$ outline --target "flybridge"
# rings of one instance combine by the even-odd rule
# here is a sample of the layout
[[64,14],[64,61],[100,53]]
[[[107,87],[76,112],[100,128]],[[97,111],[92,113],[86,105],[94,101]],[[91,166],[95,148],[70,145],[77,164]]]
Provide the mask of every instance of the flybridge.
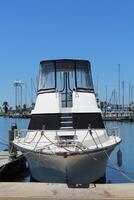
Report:
[[53,91],[62,92],[72,92],[73,90],[86,91],[93,91],[93,85],[91,73],[90,62],[86,60],[67,60],[61,59],[63,60],[58,60],[42,61],[40,64],[40,69],[39,88],[38,87],[40,93],[40,91],[49,92]]

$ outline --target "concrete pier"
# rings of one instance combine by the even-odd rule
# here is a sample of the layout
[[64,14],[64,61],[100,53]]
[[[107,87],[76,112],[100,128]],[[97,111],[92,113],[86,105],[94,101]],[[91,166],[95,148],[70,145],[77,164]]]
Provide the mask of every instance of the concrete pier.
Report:
[[4,183],[4,182],[0,184],[0,200],[10,199],[13,200],[20,200],[24,199],[29,200],[37,200],[35,199],[41,200],[43,199],[46,200],[95,200],[101,199],[102,200],[111,200],[120,199],[118,200],[124,199],[122,200],[134,199],[134,184],[98,184],[95,186],[91,184],[89,188],[68,188],[67,185],[63,184],[56,184],[36,183]]

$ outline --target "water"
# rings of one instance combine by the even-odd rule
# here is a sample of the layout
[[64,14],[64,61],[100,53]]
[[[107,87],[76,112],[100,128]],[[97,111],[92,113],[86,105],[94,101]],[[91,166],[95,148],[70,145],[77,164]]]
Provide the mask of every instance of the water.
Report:
[[[111,128],[115,127],[119,127],[120,129],[120,134],[122,139],[122,143],[117,147],[116,148],[111,155],[110,158],[106,172],[106,178],[107,182],[114,183],[123,183],[134,182],[134,122],[129,123],[125,122],[106,122],[106,127],[111,127]],[[8,131],[13,123],[17,123],[17,127],[21,129],[27,129],[29,121],[29,119],[14,119],[6,117],[7,118],[0,117],[0,150],[3,150],[7,148],[7,146],[3,144],[1,144],[1,138],[4,143],[8,144]],[[119,168],[117,165],[117,152],[120,148],[122,152],[122,166]],[[19,177],[18,181],[29,182],[31,177],[27,173]]]
[[[116,183],[123,183],[134,182],[134,122],[106,122],[106,127],[119,127],[120,129],[120,134],[122,139],[122,143],[118,146],[116,148],[111,155],[108,164],[106,175],[107,182]],[[122,166],[119,168],[117,164],[117,152],[119,149],[120,148],[122,152]]]
[[17,127],[21,129],[27,129],[29,121],[29,119],[16,119],[5,117],[0,117],[0,150],[3,150],[9,148],[4,144],[8,144],[8,132],[11,127],[12,124],[17,124]]

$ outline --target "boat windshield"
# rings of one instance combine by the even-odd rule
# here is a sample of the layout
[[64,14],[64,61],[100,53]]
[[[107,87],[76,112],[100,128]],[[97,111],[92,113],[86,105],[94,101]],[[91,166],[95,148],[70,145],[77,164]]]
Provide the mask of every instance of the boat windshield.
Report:
[[93,90],[93,84],[92,80],[91,71],[89,64],[90,63],[84,62],[77,62],[76,65],[76,81],[77,89],[86,89]]
[[65,87],[69,87],[67,88],[71,91],[76,90],[93,90],[93,86],[91,72],[90,66],[89,62],[85,61],[51,61],[53,62],[47,61],[49,62],[46,61],[42,62],[41,63],[40,68],[39,87],[39,91],[42,90],[46,91],[50,90],[59,91],[59,92],[63,91]]
[[49,89],[55,89],[55,68],[54,63],[44,63],[46,64],[42,64],[40,68],[40,72],[39,83],[39,90],[46,89],[46,90]]

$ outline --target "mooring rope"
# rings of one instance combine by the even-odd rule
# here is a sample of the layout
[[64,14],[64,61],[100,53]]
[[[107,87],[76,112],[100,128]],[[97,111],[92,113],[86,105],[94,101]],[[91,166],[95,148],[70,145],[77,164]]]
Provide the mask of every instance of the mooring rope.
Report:
[[[41,150],[40,151],[45,149],[47,147],[51,145],[53,145],[57,146],[57,143],[54,142],[44,134],[44,131],[43,131],[40,138],[39,139],[36,143],[36,144],[33,150],[27,151],[29,152],[24,153],[17,158],[13,160],[9,161],[12,163],[22,158],[23,157],[24,157],[29,154],[34,154],[34,150],[37,153],[41,153],[37,151]],[[128,176],[127,174],[134,175],[134,173],[128,172],[124,170],[119,168],[116,164],[114,164],[107,152],[105,150],[102,143],[101,142],[99,137],[98,139],[98,135],[96,131],[97,130],[91,129],[96,132],[97,138],[103,150],[103,151],[106,155],[110,161],[112,165],[107,165],[107,167],[118,171],[121,175],[128,179],[130,182],[134,182],[134,179]],[[76,147],[80,149],[80,150],[86,154],[91,158],[95,160],[95,161],[102,162],[102,161],[98,159],[92,155],[91,156],[90,152],[85,151],[85,148],[83,144],[81,142],[80,144],[76,143]],[[37,147],[42,136],[44,136],[47,140],[48,141],[51,143],[44,146],[42,147],[44,148],[41,148],[37,149]],[[6,165],[5,163],[0,170],[0,174],[3,171]],[[69,152],[73,152],[72,151],[68,149],[63,146],[60,146],[64,149]],[[86,137],[84,137],[84,141],[85,140],[88,134],[87,132]],[[5,145],[9,146],[8,144],[4,143]],[[0,142],[1,144],[1,140]]]
[[[96,130],[92,129],[94,131],[95,131],[96,134],[100,144],[104,152],[110,161],[112,165],[111,167],[112,167],[116,170],[118,171],[126,178],[131,182],[134,182],[134,179],[128,176],[127,173],[127,171],[126,173],[123,169],[123,171],[115,164],[113,162],[110,157],[105,150],[100,140],[100,138],[99,138],[97,133]],[[88,155],[90,155],[90,157],[93,157],[91,158],[100,162],[103,162],[99,160],[93,156],[91,156],[91,154],[86,151],[79,146],[77,144],[76,148],[77,146],[82,151]],[[48,138],[44,133],[43,131],[43,134],[48,141],[53,144],[57,146],[57,144],[51,141],[52,140]],[[63,145],[62,148],[64,148],[65,150],[69,150],[67,149],[66,149]],[[86,137],[85,136],[84,141],[85,139],[87,136],[89,134],[86,134]],[[81,146],[83,146],[84,147],[82,143],[81,142]],[[108,165],[107,167],[109,167]],[[128,173],[129,175],[129,172]]]
[[134,182],[134,179],[128,176],[124,170],[124,172],[120,169],[122,168],[120,168],[115,164],[113,162],[108,154],[105,150],[103,146],[97,133],[96,130],[92,129],[94,130],[96,134],[100,144],[101,144],[102,147],[104,152],[110,161],[112,165],[113,168],[118,171],[124,176],[131,182]]

